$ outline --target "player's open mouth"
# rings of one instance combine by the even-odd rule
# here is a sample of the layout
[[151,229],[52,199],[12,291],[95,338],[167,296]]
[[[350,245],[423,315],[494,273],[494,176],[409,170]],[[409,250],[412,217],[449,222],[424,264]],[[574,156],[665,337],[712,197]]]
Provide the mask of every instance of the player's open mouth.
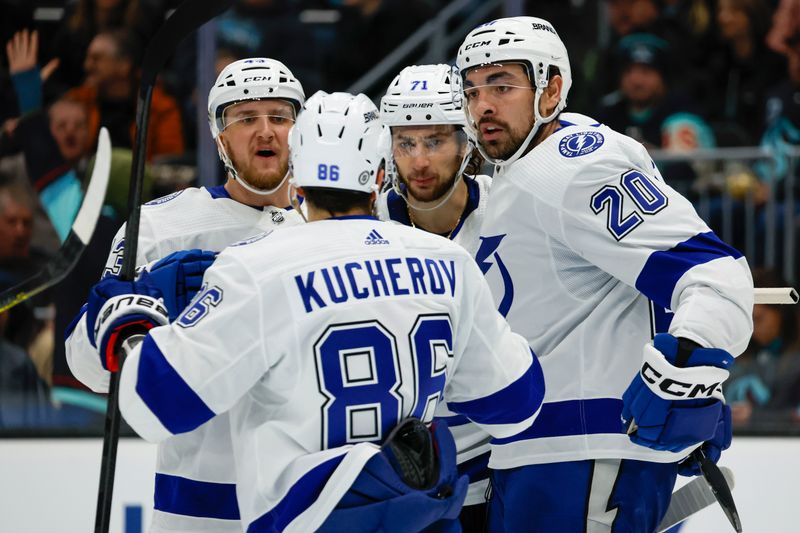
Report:
[[266,150],[258,150],[256,153],[257,156],[262,157],[271,157],[276,155],[277,154],[273,151],[264,149]]
[[480,128],[481,133],[483,137],[487,140],[492,140],[505,130],[493,124],[483,124]]

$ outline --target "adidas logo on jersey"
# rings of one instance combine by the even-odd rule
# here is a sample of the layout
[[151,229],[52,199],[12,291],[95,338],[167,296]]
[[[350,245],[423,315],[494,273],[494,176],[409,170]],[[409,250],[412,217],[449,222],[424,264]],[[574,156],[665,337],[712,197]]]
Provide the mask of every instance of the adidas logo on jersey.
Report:
[[364,241],[366,245],[376,245],[389,244],[389,241],[383,238],[377,231],[373,229],[368,235]]

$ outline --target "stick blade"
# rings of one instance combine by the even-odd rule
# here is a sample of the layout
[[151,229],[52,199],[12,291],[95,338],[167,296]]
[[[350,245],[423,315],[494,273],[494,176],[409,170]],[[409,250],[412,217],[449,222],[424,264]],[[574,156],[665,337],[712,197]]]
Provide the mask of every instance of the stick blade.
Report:
[[111,146],[109,133],[106,128],[102,127],[99,134],[97,151],[92,175],[80,209],[71,229],[86,246],[89,242],[96,226],[105,198],[109,179],[111,160]]
[[[684,521],[696,513],[715,503],[716,499],[710,486],[703,476],[699,476],[673,493],[668,510],[656,530],[661,533]],[[730,488],[734,488],[735,482],[733,473],[730,468],[723,466],[720,469]]]

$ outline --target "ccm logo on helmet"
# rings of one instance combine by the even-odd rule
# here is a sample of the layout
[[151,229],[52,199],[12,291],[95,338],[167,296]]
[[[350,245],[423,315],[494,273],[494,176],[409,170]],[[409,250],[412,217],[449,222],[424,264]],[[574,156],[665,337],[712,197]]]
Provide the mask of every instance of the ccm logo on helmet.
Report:
[[465,51],[471,49],[488,45],[492,42],[490,41],[479,41],[481,42],[477,42],[469,44],[464,48]]
[[248,77],[243,80],[243,83],[251,82],[266,81],[269,79],[267,76],[254,76],[252,77]]
[[720,382],[716,382],[708,384],[682,382],[669,378],[663,378],[663,375],[645,361],[641,369],[641,375],[644,380],[651,384],[655,385],[662,391],[673,396],[680,398],[695,398],[699,397],[704,398],[710,398],[716,389],[720,386]]

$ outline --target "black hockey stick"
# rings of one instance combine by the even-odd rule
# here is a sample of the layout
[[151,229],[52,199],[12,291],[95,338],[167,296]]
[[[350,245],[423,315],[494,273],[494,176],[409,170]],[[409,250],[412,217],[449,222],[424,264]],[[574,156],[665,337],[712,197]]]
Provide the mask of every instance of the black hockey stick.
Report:
[[[205,23],[230,7],[234,0],[184,0],[159,29],[148,44],[142,65],[140,87],[137,100],[136,127],[128,201],[129,213],[126,229],[121,279],[130,280],[135,277],[141,199],[150,106],[157,75],[183,39]],[[110,521],[120,420],[118,405],[119,372],[113,372],[110,377],[99,488],[95,522],[95,533],[107,533]]]
[[[661,533],[666,531],[689,518],[693,515],[714,503],[716,499],[712,489],[704,477],[697,477],[672,494],[669,507],[656,531]],[[735,484],[733,473],[729,468],[722,466],[720,469],[729,487],[733,488]]]
[[691,454],[691,459],[695,460],[699,465],[705,479],[708,483],[715,497],[729,521],[737,533],[742,533],[741,521],[729,486],[723,474],[718,466],[702,452],[700,447]]
[[109,176],[111,156],[111,145],[107,129],[102,128],[99,135],[97,152],[95,158],[94,168],[81,206],[68,235],[55,256],[40,271],[16,285],[0,293],[0,313],[9,309],[58,283],[72,271],[89,242],[94,232],[105,197]]

